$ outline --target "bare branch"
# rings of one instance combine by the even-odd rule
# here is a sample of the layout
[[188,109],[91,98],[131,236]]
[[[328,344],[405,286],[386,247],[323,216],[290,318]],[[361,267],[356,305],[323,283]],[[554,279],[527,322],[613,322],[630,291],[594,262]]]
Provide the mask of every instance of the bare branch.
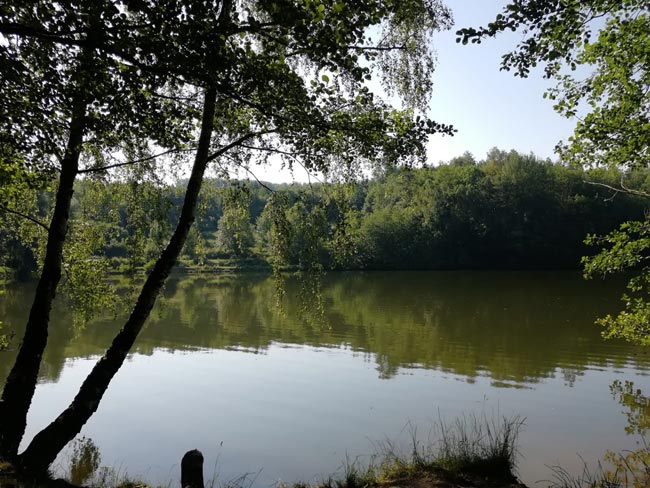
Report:
[[323,182],[316,175],[311,173],[310,171],[297,156],[296,153],[294,153],[266,146],[254,146],[242,144],[241,147],[253,150],[264,151],[279,154],[290,158],[304,170],[307,175],[308,181],[309,186],[312,187],[311,179],[313,178],[317,181],[322,184]]
[[207,162],[212,161],[235,147],[240,146],[247,140],[256,137],[263,135],[268,134],[275,132],[275,130],[266,130],[268,131],[251,132],[244,135],[224,146],[223,146],[214,153],[207,157]]
[[44,223],[35,218],[16,210],[7,207],[3,205],[0,206],[0,210],[9,213],[19,216],[41,227],[49,232],[49,227]]
[[637,190],[626,187],[623,182],[623,178],[621,178],[621,187],[619,188],[603,183],[584,180],[583,181],[588,184],[605,188],[613,192],[613,196],[608,199],[609,200],[613,199],[618,193],[622,193],[631,194],[648,198],[650,198],[650,193],[645,192],[641,190]]
[[626,187],[623,182],[623,177],[621,177],[621,188],[625,191],[629,193],[645,197],[650,197],[650,194],[644,191],[631,189]]
[[229,156],[228,157],[234,164],[243,169],[252,176],[259,185],[265,189],[270,193],[275,193],[275,191],[260,180],[258,178],[254,172],[249,168],[233,158]]
[[167,151],[143,158],[139,159],[96,168],[89,168],[81,170],[78,173],[80,174],[98,172],[125,166],[137,164],[153,160],[159,157],[174,153],[177,153],[193,151],[196,149],[194,148],[187,149],[172,149]]

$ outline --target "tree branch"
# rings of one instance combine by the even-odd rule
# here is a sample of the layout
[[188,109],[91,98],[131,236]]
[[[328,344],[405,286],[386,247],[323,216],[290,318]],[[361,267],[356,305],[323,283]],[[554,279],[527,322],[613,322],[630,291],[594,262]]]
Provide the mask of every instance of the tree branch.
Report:
[[227,152],[233,148],[238,146],[242,146],[245,141],[249,139],[263,135],[268,134],[275,132],[275,130],[266,130],[268,131],[251,132],[244,135],[224,146],[223,146],[207,158],[207,162],[210,162]]
[[260,180],[258,178],[252,170],[246,166],[237,161],[233,158],[227,156],[234,164],[243,169],[252,176],[259,185],[265,189],[270,193],[275,193],[275,190],[272,189]]
[[381,45],[372,46],[348,45],[348,49],[353,49],[359,51],[390,51],[405,50],[407,49],[405,45],[397,45],[379,46]]
[[626,187],[623,182],[623,178],[621,178],[621,188],[617,188],[613,186],[604,183],[582,180],[586,183],[591,185],[603,187],[611,190],[615,194],[610,198],[614,198],[615,195],[619,193],[625,193],[650,198],[650,193],[645,192],[641,190],[636,190]]
[[316,179],[319,183],[323,183],[316,175],[312,174],[299,158],[297,157],[296,153],[294,153],[266,146],[254,146],[243,144],[240,146],[252,150],[264,151],[273,153],[288,157],[292,159],[295,163],[302,167],[307,175],[309,184],[311,187],[311,178]]
[[187,74],[179,70],[174,66],[165,65],[155,66],[149,65],[140,61],[133,55],[123,51],[115,46],[105,43],[98,42],[97,40],[90,41],[86,38],[81,39],[65,37],[65,34],[55,33],[25,25],[16,23],[0,23],[0,34],[7,35],[15,35],[34,38],[43,40],[67,46],[76,46],[82,48],[93,48],[98,49],[136,67],[146,71],[150,73],[159,74],[172,77],[182,82],[198,86],[196,83],[188,78]]
[[263,151],[275,153],[295,158],[296,154],[288,151],[284,151],[279,149],[266,146],[255,146],[251,145],[241,144],[240,147],[253,150]]
[[78,171],[79,174],[98,172],[125,166],[136,164],[153,160],[159,157],[167,155],[173,153],[188,152],[196,150],[194,148],[187,149],[172,149],[167,151],[143,158],[139,159],[105,166],[96,168],[88,168]]
[[35,218],[16,210],[11,209],[3,205],[0,205],[0,210],[16,215],[28,220],[44,229],[49,232],[49,227],[44,223]]

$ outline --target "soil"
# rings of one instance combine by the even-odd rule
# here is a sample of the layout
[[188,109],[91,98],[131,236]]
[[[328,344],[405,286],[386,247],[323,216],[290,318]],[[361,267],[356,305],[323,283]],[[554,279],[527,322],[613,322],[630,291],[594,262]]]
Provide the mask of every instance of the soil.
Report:
[[393,481],[385,485],[386,488],[529,488],[525,485],[515,480],[496,480],[470,476],[442,476],[435,474],[424,474],[415,478]]

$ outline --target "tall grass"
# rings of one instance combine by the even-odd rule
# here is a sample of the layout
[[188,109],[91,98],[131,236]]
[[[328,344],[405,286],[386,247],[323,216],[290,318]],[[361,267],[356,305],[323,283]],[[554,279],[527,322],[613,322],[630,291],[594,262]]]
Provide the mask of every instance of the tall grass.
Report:
[[583,465],[583,472],[579,475],[573,475],[564,468],[560,466],[553,466],[550,468],[552,472],[552,478],[549,482],[548,488],[618,488],[622,486],[613,480],[609,479],[601,464],[594,470],[590,470],[586,464]]
[[496,419],[473,415],[459,417],[451,425],[447,425],[443,422],[439,421],[440,438],[436,461],[442,467],[449,471],[478,474],[490,477],[515,475],[518,452],[517,438],[525,420],[519,417]]
[[[484,416],[466,415],[450,423],[439,420],[432,430],[432,438],[425,444],[418,440],[417,429],[410,429],[411,439],[410,445],[406,452],[395,441],[387,440],[375,444],[376,452],[368,462],[346,459],[342,478],[329,478],[320,483],[320,488],[368,488],[416,478],[431,476],[443,479],[474,478],[488,479],[508,483],[516,481],[517,439],[524,420],[519,417],[491,419]],[[308,488],[308,484],[298,483],[293,488]]]

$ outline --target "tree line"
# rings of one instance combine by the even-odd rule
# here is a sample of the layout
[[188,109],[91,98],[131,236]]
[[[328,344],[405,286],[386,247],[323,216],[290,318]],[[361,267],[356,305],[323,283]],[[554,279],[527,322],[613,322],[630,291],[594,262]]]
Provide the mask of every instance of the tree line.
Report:
[[[468,153],[439,166],[390,169],[352,186],[343,184],[275,184],[246,181],[206,180],[196,223],[186,242],[181,257],[184,265],[210,268],[224,260],[255,260],[260,264],[277,258],[272,249],[270,202],[277,193],[285,196],[283,211],[287,224],[285,265],[301,268],[317,265],[337,269],[542,269],[579,268],[581,257],[593,251],[584,242],[586,235],[604,235],[629,220],[641,219],[648,207],[647,199],[629,193],[619,194],[614,189],[622,180],[639,189],[650,191],[647,171],[637,170],[626,174],[616,169],[585,170],[544,160],[533,155],[493,148],[481,162]],[[178,216],[186,181],[171,185],[115,183],[106,185],[84,180],[78,182],[72,204],[72,219],[97,241],[92,257],[95,266],[104,259],[107,271],[124,272],[146,269],[157,256]],[[35,269],[37,249],[27,246],[5,226],[1,232],[4,241],[3,264],[14,268],[23,278]],[[35,196],[35,204],[44,213],[52,196],[42,192]]]

